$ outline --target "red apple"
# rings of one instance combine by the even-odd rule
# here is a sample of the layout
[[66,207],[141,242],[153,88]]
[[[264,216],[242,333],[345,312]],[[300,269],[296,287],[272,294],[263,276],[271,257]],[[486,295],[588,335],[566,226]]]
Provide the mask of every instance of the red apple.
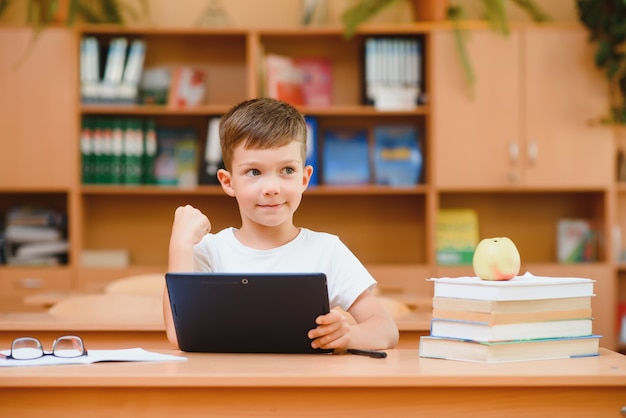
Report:
[[494,237],[481,240],[474,251],[473,260],[473,268],[476,275],[483,280],[488,280],[497,281],[508,280],[514,277],[519,273],[520,267],[520,255],[515,245],[512,240],[506,237]]

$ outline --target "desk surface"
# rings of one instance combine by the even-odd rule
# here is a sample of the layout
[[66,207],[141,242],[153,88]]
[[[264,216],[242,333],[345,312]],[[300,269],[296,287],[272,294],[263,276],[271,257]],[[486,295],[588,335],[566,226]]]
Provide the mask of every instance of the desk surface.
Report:
[[185,353],[175,350],[157,350],[160,352],[188,357],[186,362],[122,363],[97,363],[89,365],[46,366],[3,368],[0,377],[0,387],[39,387],[98,386],[123,387],[136,386],[159,387],[214,387],[237,386],[278,387],[288,386],[313,387],[396,387],[400,386],[419,387],[491,387],[495,386],[534,387],[562,386],[567,387],[595,386],[624,388],[626,395],[626,356],[601,348],[601,356],[572,359],[547,360],[497,364],[483,364],[420,358],[417,350],[389,350],[387,359],[375,359],[353,355],[308,355]]
[[188,357],[187,362],[137,363],[103,363],[79,365],[3,368],[0,374],[0,415],[39,417],[69,415],[73,416],[108,417],[232,416],[337,417],[423,416],[540,417],[566,416],[570,417],[617,416],[626,405],[626,357],[601,348],[601,355],[596,357],[489,365],[419,358],[417,350],[389,350],[386,360],[350,355],[197,354],[166,350],[159,351]]

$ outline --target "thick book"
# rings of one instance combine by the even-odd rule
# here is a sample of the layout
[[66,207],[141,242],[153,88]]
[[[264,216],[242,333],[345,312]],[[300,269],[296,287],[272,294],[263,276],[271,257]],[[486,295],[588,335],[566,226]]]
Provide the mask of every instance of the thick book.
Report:
[[475,341],[502,341],[573,337],[592,335],[592,318],[572,319],[564,320],[501,324],[492,325],[488,323],[433,318],[431,322],[430,336],[437,337],[452,338]]
[[119,90],[119,98],[121,103],[133,103],[137,102],[138,96],[138,88],[142,73],[146,50],[146,42],[140,39],[136,39],[131,42],[127,61],[124,70]]
[[434,308],[432,312],[433,319],[442,319],[477,322],[484,323],[489,325],[510,324],[530,322],[536,322],[566,320],[571,319],[590,318],[592,314],[592,310],[590,307],[581,309],[567,310],[536,311],[520,312],[480,312],[449,310],[445,310]]
[[184,66],[174,68],[172,72],[172,79],[168,98],[169,106],[175,108],[190,108],[199,106],[204,102],[206,91],[206,79],[207,75],[204,69]]
[[357,185],[368,184],[370,181],[370,164],[368,134],[366,129],[339,128],[325,130],[323,141],[323,147],[322,166],[323,174],[322,176],[324,184],[333,185]]
[[275,54],[267,54],[265,57],[265,62],[266,88],[268,97],[287,102],[293,105],[305,105],[305,100],[303,85],[303,76],[302,72],[291,57]]
[[599,355],[599,335],[591,335],[583,337],[501,342],[479,342],[424,336],[420,337],[419,353],[420,357],[485,363],[514,362],[518,361],[541,360],[595,356]]
[[309,183],[311,186],[319,184],[319,172],[318,147],[318,143],[317,139],[318,133],[318,120],[314,117],[307,116],[305,119],[307,127],[307,152],[305,164],[313,167],[313,171]]
[[329,58],[305,57],[294,58],[294,64],[300,71],[302,79],[300,83],[305,105],[313,107],[327,107],[332,105],[332,64]]
[[535,276],[528,272],[521,276],[517,276],[507,281],[491,281],[483,280],[477,277],[439,278],[428,279],[434,283],[434,297],[446,297],[466,299],[491,300],[527,300],[593,296],[594,280],[586,278],[566,278]]
[[439,297],[433,297],[432,302],[433,310],[464,312],[487,313],[519,313],[540,312],[561,311],[587,309],[591,309],[591,297],[582,297],[547,299],[524,300],[518,301],[502,301],[480,300]]
[[377,184],[393,186],[411,186],[419,183],[423,164],[423,156],[416,126],[405,124],[387,124],[374,127],[374,168],[375,180]]

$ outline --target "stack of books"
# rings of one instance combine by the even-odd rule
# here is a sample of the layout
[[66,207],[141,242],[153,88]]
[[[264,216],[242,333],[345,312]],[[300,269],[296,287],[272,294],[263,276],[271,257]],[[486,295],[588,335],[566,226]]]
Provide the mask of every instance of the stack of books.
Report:
[[8,265],[22,265],[29,266],[66,264],[69,245],[66,237],[67,223],[66,215],[49,208],[24,205],[9,208],[6,214],[3,249],[3,258]]
[[419,351],[421,357],[490,363],[590,356],[598,355],[600,336],[592,333],[591,300],[594,280],[583,278],[568,278],[540,277],[527,273],[507,281],[487,281],[472,277],[431,279],[434,283],[433,313],[430,335],[421,337]]

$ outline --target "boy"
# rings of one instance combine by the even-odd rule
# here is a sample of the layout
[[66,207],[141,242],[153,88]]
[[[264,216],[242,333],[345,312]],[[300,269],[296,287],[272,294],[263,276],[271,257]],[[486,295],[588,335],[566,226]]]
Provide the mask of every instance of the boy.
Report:
[[[315,319],[317,327],[308,332],[312,347],[330,349],[337,353],[345,352],[348,348],[381,349],[394,347],[398,340],[398,330],[394,321],[371,292],[376,282],[354,255],[336,236],[297,227],[293,224],[293,216],[309,183],[313,168],[305,165],[307,128],[303,116],[292,106],[277,100],[264,98],[245,101],[235,106],[223,116],[220,125],[220,140],[225,168],[218,171],[218,179],[226,194],[237,199],[242,222],[240,228],[228,228],[216,233],[210,233],[211,225],[206,216],[190,205],[178,207],[175,212],[170,241],[168,270],[174,272],[208,271],[231,272],[322,272],[327,274],[330,305],[348,311],[357,323],[349,323],[345,315],[336,309]],[[164,313],[168,340],[178,347],[168,295],[164,294]],[[280,327],[280,323],[267,325]]]

